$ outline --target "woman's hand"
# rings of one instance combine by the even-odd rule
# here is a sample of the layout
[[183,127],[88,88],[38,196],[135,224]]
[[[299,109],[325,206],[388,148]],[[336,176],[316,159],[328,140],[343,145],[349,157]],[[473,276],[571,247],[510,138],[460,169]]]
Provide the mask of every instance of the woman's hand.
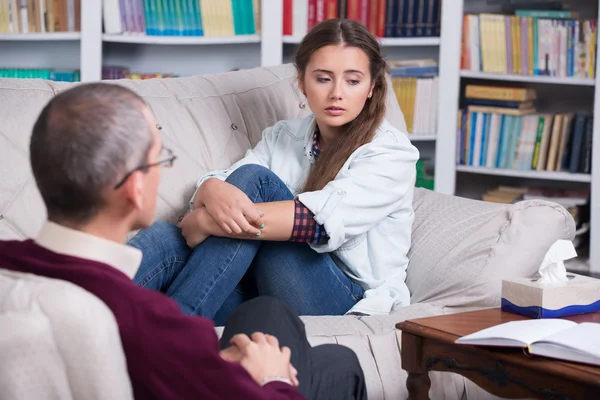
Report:
[[196,204],[196,207],[203,205],[209,214],[226,234],[238,234],[245,233],[253,235],[260,235],[260,229],[264,228],[261,212],[256,207],[246,194],[236,187],[226,182],[213,178],[204,182],[200,188],[199,196],[200,204]]
[[194,248],[205,240],[210,236],[206,229],[207,225],[201,221],[204,216],[203,213],[208,213],[204,207],[193,210],[185,215],[178,225],[181,229],[182,236],[184,237],[188,246],[193,249]]

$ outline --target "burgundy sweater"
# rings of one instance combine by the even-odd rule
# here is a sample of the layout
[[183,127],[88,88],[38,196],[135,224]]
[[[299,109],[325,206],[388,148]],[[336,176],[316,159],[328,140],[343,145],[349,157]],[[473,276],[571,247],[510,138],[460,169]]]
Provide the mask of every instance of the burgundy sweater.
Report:
[[175,302],[163,294],[136,286],[125,274],[106,264],[75,257],[58,254],[41,247],[31,240],[21,241],[0,241],[0,259],[2,268],[69,281],[96,295],[112,310],[118,324],[135,399],[304,399],[294,387],[281,382],[272,382],[261,388],[239,364],[224,361],[219,354],[218,338],[211,320],[184,315]]

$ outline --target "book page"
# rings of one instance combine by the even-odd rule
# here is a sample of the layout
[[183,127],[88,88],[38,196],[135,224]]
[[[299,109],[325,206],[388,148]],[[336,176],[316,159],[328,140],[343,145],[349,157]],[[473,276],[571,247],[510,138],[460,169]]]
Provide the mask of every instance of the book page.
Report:
[[577,325],[575,322],[562,319],[530,319],[532,320],[513,321],[485,329],[463,337],[458,339],[455,343],[462,344],[519,347],[524,347],[534,342],[553,335],[558,332],[568,329]]
[[593,364],[600,365],[600,328],[600,324],[596,323],[582,323],[565,331],[559,332],[549,337],[537,341],[530,346],[529,352],[533,354],[562,359],[570,361],[583,362]]

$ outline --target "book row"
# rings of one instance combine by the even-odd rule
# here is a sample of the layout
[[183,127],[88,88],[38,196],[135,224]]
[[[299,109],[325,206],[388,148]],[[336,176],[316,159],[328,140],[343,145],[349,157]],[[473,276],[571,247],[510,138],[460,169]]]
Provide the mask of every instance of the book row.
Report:
[[108,34],[137,34],[153,36],[226,36],[256,34],[260,29],[260,0],[172,0],[168,1],[160,0],[104,0],[103,9],[104,32]]
[[0,0],[0,33],[39,33],[62,32],[79,32],[80,28],[81,0]]
[[283,34],[302,38],[315,25],[325,20],[333,18],[345,18],[359,21],[378,37],[431,37],[440,35],[441,0],[283,0],[284,13],[283,18]]
[[474,14],[464,15],[462,41],[461,67],[465,70],[490,73],[542,76],[594,78],[596,61],[597,20],[579,20],[576,13],[569,11],[537,11],[517,10],[514,15],[490,14]]

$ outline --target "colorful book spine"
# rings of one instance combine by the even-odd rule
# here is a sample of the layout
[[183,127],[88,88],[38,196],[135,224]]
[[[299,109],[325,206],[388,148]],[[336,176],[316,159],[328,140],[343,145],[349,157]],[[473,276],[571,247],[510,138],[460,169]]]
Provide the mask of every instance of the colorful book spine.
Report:
[[[578,14],[572,12],[534,11],[518,12],[514,15],[492,14],[487,13],[477,14],[467,14],[463,23],[467,25],[463,30],[461,64],[463,69],[490,73],[526,75],[540,75],[562,77],[595,78],[597,35],[597,21],[592,19],[578,19]],[[476,62],[481,56],[481,64]]]
[[[255,34],[260,31],[258,14],[261,0],[116,0],[106,0],[103,17],[106,34],[145,34],[149,36],[217,36],[250,35]],[[52,0],[56,1],[81,1],[79,0]]]
[[[304,36],[314,25],[326,19],[333,18],[346,18],[358,21],[364,25],[375,35],[379,37],[431,37],[440,35],[441,0],[283,0],[283,11],[284,19],[282,29],[284,35]],[[307,10],[304,21],[298,21],[294,12],[295,8]]]
[[72,71],[57,70],[51,69],[27,68],[0,68],[0,78],[36,79],[41,79],[57,81],[74,82],[80,81],[80,71],[76,70]]

